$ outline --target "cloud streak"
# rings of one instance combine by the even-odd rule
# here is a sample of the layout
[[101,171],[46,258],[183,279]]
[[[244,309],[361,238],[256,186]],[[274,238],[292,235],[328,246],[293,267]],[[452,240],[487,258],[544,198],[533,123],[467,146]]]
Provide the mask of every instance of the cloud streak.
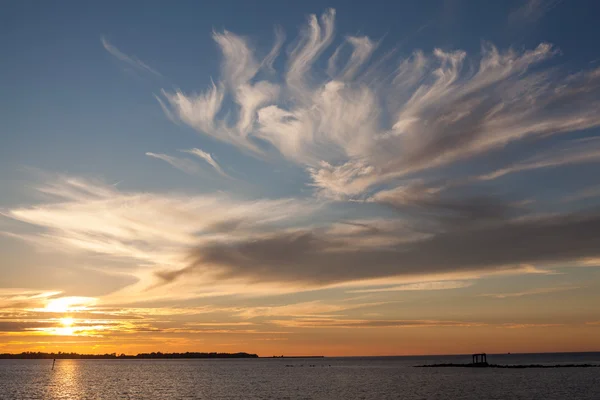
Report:
[[145,63],[134,56],[129,56],[122,52],[116,47],[109,42],[105,37],[101,37],[101,42],[106,51],[119,60],[137,69],[157,76],[162,77],[162,75],[157,71],[149,66]]
[[[185,173],[192,175],[197,175],[202,173],[203,169],[199,164],[192,160],[186,158],[171,156],[166,154],[147,152],[146,155],[150,157],[162,160],[166,162],[175,168],[180,170]],[[203,151],[197,148],[186,150],[180,150],[182,152],[193,155],[198,158],[199,158],[212,167],[212,169],[222,176],[227,178],[231,178],[221,167],[216,161],[211,154]]]
[[502,293],[485,294],[481,296],[487,297],[491,297],[501,299],[514,297],[518,297],[536,295],[546,294],[567,291],[578,289],[581,287],[577,286],[564,286],[562,287],[539,288],[518,292]]
[[471,286],[474,283],[467,281],[442,281],[438,282],[432,281],[434,282],[422,282],[400,285],[388,287],[367,289],[351,290],[347,293],[377,293],[386,292],[409,291],[421,291],[444,290],[464,288]]
[[188,150],[182,150],[182,151],[196,156],[203,160],[216,170],[220,174],[225,177],[230,177],[221,167],[216,161],[210,153],[204,152],[203,150],[196,148]]
[[297,319],[295,320],[274,320],[271,322],[283,327],[308,328],[400,328],[438,327],[469,327],[486,325],[478,322],[443,320],[362,320],[340,319]]
[[490,173],[479,176],[472,179],[484,181],[496,179],[509,174],[525,171],[570,165],[599,162],[600,160],[600,138],[594,137],[581,140],[576,140],[566,143],[562,143],[551,151],[537,155],[528,160],[510,165]]
[[149,152],[146,153],[146,155],[150,157],[165,161],[169,164],[185,173],[192,175],[198,174],[201,170],[198,164],[193,161],[187,159],[171,156],[164,154],[160,154]]
[[523,0],[522,5],[511,12],[508,19],[510,23],[525,22],[535,22],[541,18],[548,12],[560,4],[562,0]]

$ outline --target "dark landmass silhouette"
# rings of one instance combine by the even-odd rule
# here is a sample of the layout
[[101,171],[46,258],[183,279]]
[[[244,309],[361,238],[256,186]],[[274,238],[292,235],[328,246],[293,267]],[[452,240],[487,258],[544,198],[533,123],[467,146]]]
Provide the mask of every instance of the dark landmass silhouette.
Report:
[[280,356],[273,356],[270,358],[297,358],[301,359],[308,358],[325,358],[325,356],[319,355],[298,356],[286,356],[282,355]]
[[485,365],[480,363],[476,364],[464,364],[446,363],[444,364],[434,364],[422,365],[414,366],[419,368],[442,367],[455,367],[478,368],[512,368],[516,369],[531,368],[565,368],[600,367],[600,364],[557,364],[549,365],[545,364],[511,365],[485,364]]
[[154,352],[150,353],[142,353],[135,355],[129,355],[123,354],[117,355],[116,353],[104,354],[89,354],[67,353],[60,352],[56,353],[32,352],[23,352],[18,354],[12,354],[8,353],[0,354],[0,359],[194,359],[227,358],[258,358],[258,354],[251,354],[243,352],[235,353],[219,353],[213,352],[209,353],[199,352],[171,353]]

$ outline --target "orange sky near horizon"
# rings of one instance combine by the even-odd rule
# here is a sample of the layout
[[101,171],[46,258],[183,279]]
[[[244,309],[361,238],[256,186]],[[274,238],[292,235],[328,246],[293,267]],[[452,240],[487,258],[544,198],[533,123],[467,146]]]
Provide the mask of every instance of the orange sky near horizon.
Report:
[[[297,301],[289,304],[289,294],[284,305],[273,305],[275,297],[245,299],[249,307],[241,307],[234,297],[217,305],[194,307],[126,307],[102,306],[101,299],[84,297],[61,297],[60,292],[3,293],[3,302],[12,306],[0,308],[4,331],[0,333],[0,353],[19,353],[25,351],[56,352],[74,352],[85,354],[164,352],[246,352],[268,357],[275,355],[373,356],[390,355],[467,354],[478,352],[496,353],[573,352],[600,350],[600,321],[592,319],[596,310],[593,301],[575,311],[573,306],[580,301],[567,293],[535,294],[501,297],[466,294],[449,296],[448,291],[406,291],[382,298],[347,297],[346,291],[332,290],[330,301]],[[546,308],[538,309],[539,296],[546,297]],[[458,318],[456,308],[473,317]],[[598,294],[593,287],[583,296]],[[493,307],[501,307],[496,313]]]
[[81,354],[133,354],[155,352],[222,352],[227,353],[244,352],[256,354],[262,357],[277,355],[299,356],[305,355],[344,356],[365,356],[466,354],[485,352],[490,354],[519,353],[578,352],[600,351],[598,340],[600,325],[576,327],[527,327],[415,328],[394,328],[382,329],[377,332],[347,332],[347,329],[315,330],[309,333],[303,331],[288,333],[279,338],[248,338],[246,334],[214,334],[196,335],[192,338],[168,335],[152,338],[120,339],[97,338],[88,336],[1,337],[4,342],[0,348],[0,353],[41,352],[75,352]]

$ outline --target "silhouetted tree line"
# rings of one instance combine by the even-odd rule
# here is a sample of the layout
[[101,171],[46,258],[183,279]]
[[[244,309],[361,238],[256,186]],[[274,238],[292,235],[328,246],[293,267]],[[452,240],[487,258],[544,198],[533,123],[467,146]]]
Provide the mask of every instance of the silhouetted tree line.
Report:
[[151,352],[153,353],[142,353],[135,355],[129,355],[123,354],[117,355],[116,353],[104,354],[84,354],[60,352],[56,353],[32,352],[23,352],[18,354],[12,354],[8,353],[0,354],[0,359],[185,359],[208,358],[258,358],[258,355],[243,352],[235,353],[219,353],[213,352],[209,353],[197,352],[173,353]]

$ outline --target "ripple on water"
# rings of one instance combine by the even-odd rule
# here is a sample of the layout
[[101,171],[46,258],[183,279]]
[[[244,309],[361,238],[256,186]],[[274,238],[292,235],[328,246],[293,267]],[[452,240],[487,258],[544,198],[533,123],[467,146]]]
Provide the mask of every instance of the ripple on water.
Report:
[[225,360],[57,360],[55,369],[51,370],[52,360],[0,360],[0,399],[263,399],[482,399],[600,399],[600,375],[596,368],[502,370],[458,368],[412,368],[418,361],[401,358],[328,358],[315,361],[263,359]]

